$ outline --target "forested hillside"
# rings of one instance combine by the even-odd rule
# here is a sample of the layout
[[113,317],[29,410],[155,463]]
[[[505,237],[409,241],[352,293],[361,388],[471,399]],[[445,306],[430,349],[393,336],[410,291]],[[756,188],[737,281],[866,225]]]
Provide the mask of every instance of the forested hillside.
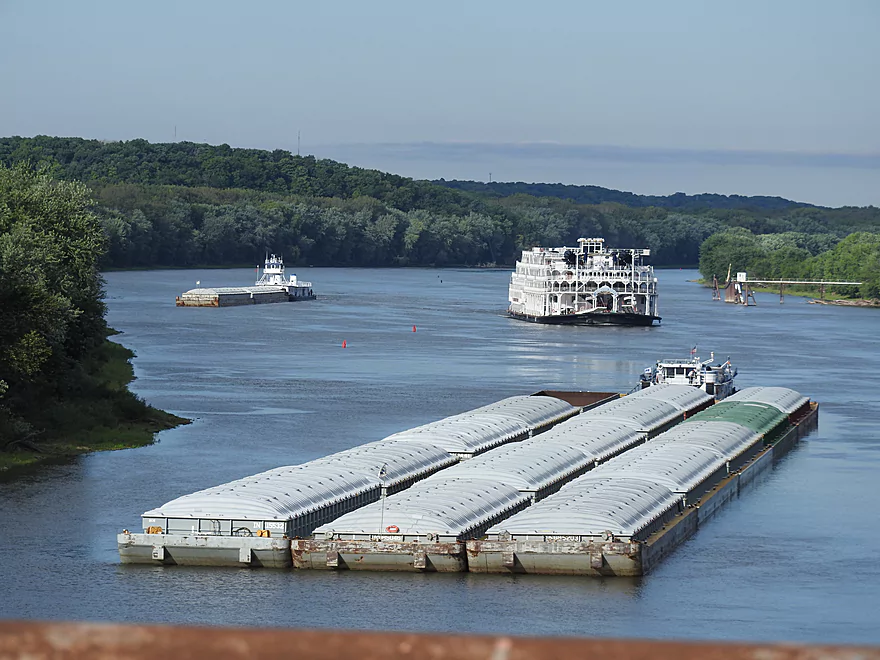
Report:
[[569,185],[557,183],[495,182],[489,183],[440,179],[432,182],[453,189],[476,193],[483,196],[495,198],[521,194],[537,197],[550,197],[568,200],[581,204],[615,203],[635,207],[654,207],[687,211],[714,209],[779,210],[814,206],[809,204],[792,201],[779,197],[708,194],[689,195],[681,193],[664,196],[642,195],[591,185]]
[[[0,139],[0,164],[29,163],[31,167],[44,167],[57,178],[87,183],[95,200],[92,210],[100,220],[108,246],[104,267],[140,267],[256,264],[267,250],[283,254],[289,263],[335,266],[512,265],[521,249],[537,245],[573,245],[580,236],[602,236],[610,246],[651,248],[654,265],[696,266],[704,239],[725,228],[741,227],[755,234],[799,233],[818,235],[830,246],[854,231],[879,231],[880,210],[873,208],[830,209],[806,206],[775,198],[744,198],[704,195],[684,200],[644,197],[598,188],[528,184],[529,194],[501,195],[525,184],[494,184],[486,191],[477,183],[457,189],[279,150],[268,151],[189,143],[152,144],[142,140],[114,142],[40,136]],[[696,198],[732,208],[708,208],[690,203]],[[545,196],[554,191],[574,199]],[[568,194],[573,187],[585,194]]]

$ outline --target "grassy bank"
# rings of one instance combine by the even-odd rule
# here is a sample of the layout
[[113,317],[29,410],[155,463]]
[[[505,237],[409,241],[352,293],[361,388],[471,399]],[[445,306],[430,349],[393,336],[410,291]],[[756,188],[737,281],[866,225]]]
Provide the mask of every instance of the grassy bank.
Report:
[[40,431],[29,437],[8,442],[0,448],[0,472],[43,462],[52,462],[68,457],[90,452],[131,448],[153,444],[157,432],[184,424],[191,421],[151,407],[128,390],[128,386],[135,378],[130,360],[134,357],[133,351],[106,339],[84,367],[89,371],[91,386],[62,401],[48,402],[39,410]]

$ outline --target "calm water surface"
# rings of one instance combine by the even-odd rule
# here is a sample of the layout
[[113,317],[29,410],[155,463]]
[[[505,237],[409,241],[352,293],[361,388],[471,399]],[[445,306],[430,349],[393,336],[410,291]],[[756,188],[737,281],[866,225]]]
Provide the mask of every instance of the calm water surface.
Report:
[[[107,274],[108,321],[123,333],[115,339],[136,351],[134,390],[153,405],[193,419],[194,424],[162,433],[153,447],[91,455],[0,483],[0,617],[534,634],[880,643],[880,431],[880,310],[833,308],[758,293],[758,308],[711,303],[709,291],[690,282],[696,271],[660,271],[662,326],[648,329],[543,327],[505,318],[508,271],[302,269],[299,277],[313,280],[319,301],[221,309],[175,308],[173,297],[201,280],[202,285],[241,285],[254,278],[248,270],[126,272]],[[298,572],[119,565],[114,535],[123,528],[138,529],[140,513],[182,494],[278,466],[302,462],[505,397],[547,388],[626,391],[657,357],[686,355],[695,343],[701,355],[731,356],[740,371],[739,384],[791,386],[821,402],[819,431],[798,447],[753,491],[734,502],[645,579]]]

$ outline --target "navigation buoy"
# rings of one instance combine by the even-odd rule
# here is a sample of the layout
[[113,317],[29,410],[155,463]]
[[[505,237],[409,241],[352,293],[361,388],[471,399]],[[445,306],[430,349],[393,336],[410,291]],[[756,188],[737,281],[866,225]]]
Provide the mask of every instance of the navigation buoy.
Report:
[[342,343],[342,348],[346,348],[347,347],[347,343],[344,339]]
[[417,330],[416,325],[413,325],[412,328],[412,332],[416,332]]

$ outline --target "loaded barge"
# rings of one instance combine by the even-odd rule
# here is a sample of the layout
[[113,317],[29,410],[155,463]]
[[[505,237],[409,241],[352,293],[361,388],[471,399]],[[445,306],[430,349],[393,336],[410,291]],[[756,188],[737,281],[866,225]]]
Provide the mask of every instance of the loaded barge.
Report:
[[295,274],[290,275],[289,279],[285,279],[283,258],[274,254],[266,257],[263,273],[254,286],[197,288],[187,291],[176,297],[176,307],[221,307],[282,302],[291,302],[316,299],[311,282],[300,281]]
[[142,515],[144,534],[125,531],[117,537],[123,563],[259,566],[298,569],[526,573],[594,575],[643,575],[802,438],[817,426],[818,404],[787,388],[747,388],[720,401],[695,386],[656,383],[624,397],[615,393],[549,392],[511,398],[298,466],[283,467],[178,498]]

